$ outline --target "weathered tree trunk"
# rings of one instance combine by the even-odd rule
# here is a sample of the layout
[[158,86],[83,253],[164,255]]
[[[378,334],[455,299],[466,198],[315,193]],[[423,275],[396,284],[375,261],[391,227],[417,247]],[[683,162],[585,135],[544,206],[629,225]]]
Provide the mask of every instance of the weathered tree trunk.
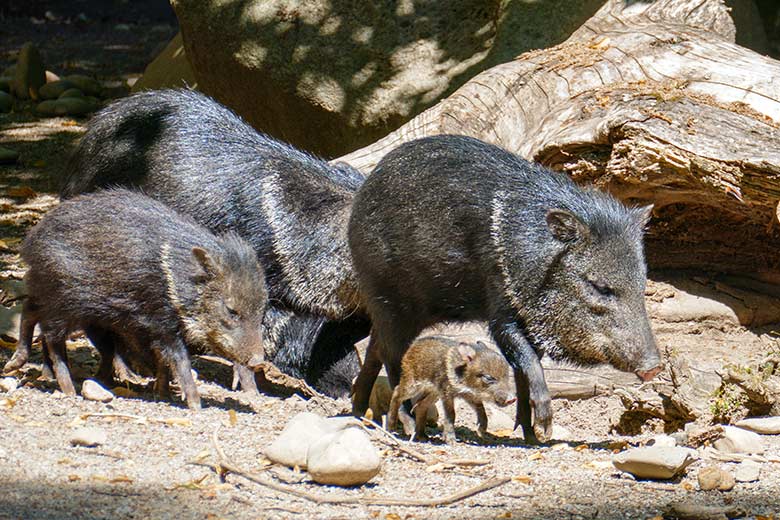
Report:
[[407,140],[446,132],[477,137],[606,189],[629,203],[655,203],[654,218],[647,237],[648,261],[653,268],[692,268],[740,273],[776,284],[780,278],[780,63],[734,44],[735,29],[727,9],[720,0],[661,0],[651,3],[611,0],[564,43],[553,48],[525,53],[515,60],[479,74],[452,95],[376,143],[340,158],[368,173],[384,154]]

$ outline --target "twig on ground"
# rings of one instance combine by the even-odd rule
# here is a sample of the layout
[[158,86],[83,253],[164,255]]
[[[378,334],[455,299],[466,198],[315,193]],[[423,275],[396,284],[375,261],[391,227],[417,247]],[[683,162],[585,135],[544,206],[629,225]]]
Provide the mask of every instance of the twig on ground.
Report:
[[407,499],[369,495],[355,497],[331,495],[319,495],[275,482],[257,474],[243,470],[228,460],[218,441],[218,429],[212,433],[212,441],[220,461],[216,464],[212,464],[194,461],[189,463],[209,467],[219,474],[222,479],[230,472],[253,482],[277,491],[295,496],[320,504],[350,504],[404,506],[435,507],[451,504],[505,484],[512,479],[508,477],[496,477],[488,480],[476,486],[442,498],[422,499]]

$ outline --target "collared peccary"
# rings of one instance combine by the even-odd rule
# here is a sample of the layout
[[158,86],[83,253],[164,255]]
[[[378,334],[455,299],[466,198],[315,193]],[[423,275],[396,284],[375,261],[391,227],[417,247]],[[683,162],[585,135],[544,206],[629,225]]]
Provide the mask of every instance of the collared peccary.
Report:
[[515,372],[517,392],[517,419],[528,442],[550,437],[552,415],[550,399],[539,358],[544,354],[582,364],[608,363],[648,380],[660,371],[661,361],[643,304],[646,275],[642,238],[650,208],[628,209],[606,193],[578,187],[568,177],[529,162],[498,147],[464,136],[435,136],[406,143],[384,157],[356,194],[349,226],[349,243],[362,297],[374,326],[365,361],[355,385],[354,413],[364,413],[374,379],[383,362],[392,386],[399,382],[402,355],[422,329],[442,321],[487,321],[491,335]]
[[[292,376],[305,377],[315,388],[335,397],[347,395],[359,367],[353,344],[368,335],[370,325],[366,316],[357,311],[358,298],[346,240],[346,227],[353,196],[364,177],[347,164],[333,165],[255,131],[227,108],[197,92],[185,90],[145,91],[116,102],[95,115],[68,165],[61,193],[63,199],[109,186],[137,187],[215,232],[234,231],[252,245],[266,269],[270,310],[265,328],[271,340],[281,342],[267,347],[276,353],[277,367]],[[273,336],[283,328],[284,334]]]
[[[252,247],[234,233],[218,236],[159,202],[136,192],[118,189],[83,196],[64,202],[50,212],[28,233],[21,250],[22,257],[29,267],[25,279],[28,296],[23,308],[20,342],[28,351],[36,322],[40,325],[57,380],[63,393],[76,394],[68,369],[65,341],[70,331],[84,329],[101,352],[101,365],[110,365],[114,349],[119,349],[123,359],[137,360],[140,365],[155,367],[158,375],[157,389],[166,394],[169,368],[177,375],[189,408],[200,408],[200,399],[191,373],[188,346],[207,348],[217,354],[253,368],[264,360],[260,329],[267,302],[263,270]],[[89,332],[110,332],[97,337]]]
[[401,403],[408,399],[417,399],[414,408],[416,415],[415,435],[417,439],[424,439],[429,407],[441,399],[445,413],[442,422],[444,439],[448,444],[455,441],[454,423],[455,419],[454,398],[461,397],[473,407],[477,414],[480,435],[486,434],[488,419],[483,402],[492,402],[503,407],[516,401],[511,382],[510,369],[505,359],[478,340],[474,345],[439,336],[419,338],[409,348],[402,359],[400,381],[394,389],[389,408],[387,425],[390,432],[395,429]]

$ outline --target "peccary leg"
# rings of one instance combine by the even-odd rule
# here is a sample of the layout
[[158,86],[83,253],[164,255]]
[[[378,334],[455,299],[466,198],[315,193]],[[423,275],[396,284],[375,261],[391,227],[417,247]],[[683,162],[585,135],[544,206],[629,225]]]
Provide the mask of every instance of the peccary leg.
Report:
[[491,334],[510,365],[514,368],[517,396],[517,404],[515,428],[521,425],[526,442],[533,444],[549,440],[552,435],[552,413],[551,400],[544,376],[539,356],[528,341],[516,323],[504,321],[493,321],[490,326]]
[[473,400],[467,398],[466,400],[472,407],[475,411],[477,415],[478,423],[478,432],[480,436],[484,436],[487,431],[488,417],[484,405],[481,401],[477,401]]
[[59,333],[43,332],[46,338],[47,348],[52,363],[52,367],[58,383],[62,392],[67,395],[76,396],[76,391],[70,373],[67,361],[66,343],[65,342],[66,333]]
[[182,393],[190,409],[197,410],[201,408],[200,398],[195,381],[192,375],[190,360],[184,342],[179,338],[177,338],[175,347],[174,345],[170,359],[170,365],[171,369],[177,376]]
[[53,368],[53,362],[49,350],[48,343],[45,338],[41,338],[42,348],[42,372],[41,377],[47,380],[51,380],[55,379]]
[[159,363],[156,370],[156,376],[153,390],[156,397],[163,400],[171,400],[170,383],[170,373],[168,365],[164,363]]
[[438,397],[436,394],[426,394],[420,398],[414,406],[415,422],[415,438],[419,441],[427,440],[426,428],[428,416],[428,410],[430,406],[434,405]]
[[240,389],[246,393],[252,395],[259,395],[259,391],[257,385],[255,377],[255,372],[247,367],[236,363],[233,363],[233,381],[231,385],[233,390],[237,389],[240,384]]
[[34,329],[37,322],[37,317],[31,311],[29,302],[25,301],[23,305],[20,325],[19,340],[12,358],[8,361],[4,367],[4,372],[9,372],[20,368],[27,363],[32,348]]
[[[453,444],[456,440],[454,425],[456,416],[455,413],[454,400],[452,396],[442,396],[442,402],[444,410],[444,417],[442,421],[442,425],[444,441],[448,444]],[[425,420],[423,415],[423,425]]]
[[111,332],[97,327],[86,327],[85,333],[90,341],[100,353],[100,363],[96,375],[97,380],[102,384],[109,387],[113,386],[114,381],[113,376],[113,364],[116,349]]
[[379,354],[377,341],[375,335],[372,333],[367,349],[365,359],[357,378],[353,386],[352,414],[357,417],[363,417],[369,405],[370,394],[374,383],[382,367],[382,362]]

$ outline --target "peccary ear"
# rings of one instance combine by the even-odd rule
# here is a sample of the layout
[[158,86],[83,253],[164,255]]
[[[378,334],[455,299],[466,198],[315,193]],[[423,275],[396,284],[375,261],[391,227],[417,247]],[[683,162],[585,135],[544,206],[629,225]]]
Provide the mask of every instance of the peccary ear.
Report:
[[200,247],[192,247],[192,253],[197,262],[203,269],[208,278],[214,278],[218,273],[218,267],[209,253],[204,249]]
[[649,223],[652,217],[652,212],[654,207],[653,203],[647,206],[634,208],[633,212],[636,217],[641,229],[645,229]]
[[574,242],[590,236],[590,229],[576,216],[568,211],[557,209],[552,209],[547,212],[546,219],[549,230],[556,239],[562,242]]
[[463,362],[466,364],[473,362],[476,356],[476,352],[470,345],[464,344],[459,344],[457,348]]

